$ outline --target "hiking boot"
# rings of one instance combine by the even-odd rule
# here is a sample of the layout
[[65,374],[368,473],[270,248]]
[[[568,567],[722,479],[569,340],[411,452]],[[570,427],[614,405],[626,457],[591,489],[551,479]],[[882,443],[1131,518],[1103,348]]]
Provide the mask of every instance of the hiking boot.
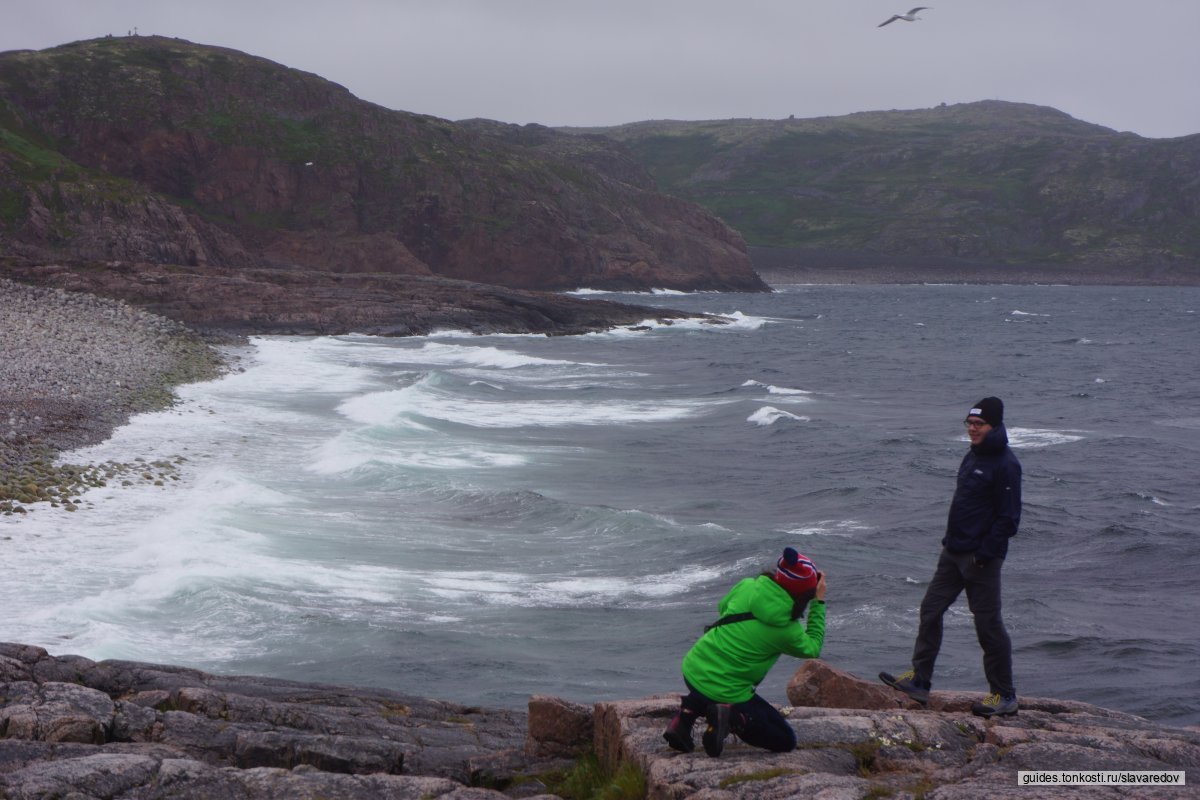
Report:
[[663,737],[671,748],[679,752],[690,753],[695,749],[692,733],[692,729],[698,714],[680,709],[673,717],[664,733]]
[[879,679],[889,686],[908,695],[912,699],[922,705],[927,705],[929,700],[929,691],[930,687],[928,682],[917,679],[913,671],[909,670],[897,676],[884,672],[879,672]]
[[732,708],[731,704],[714,704],[708,707],[706,715],[708,724],[702,738],[703,747],[709,757],[718,757],[723,752],[723,744],[730,731]]
[[1018,702],[1015,695],[1006,697],[996,693],[991,693],[980,702],[975,702],[972,706],[972,713],[977,716],[988,718],[996,716],[1012,716],[1018,714]]

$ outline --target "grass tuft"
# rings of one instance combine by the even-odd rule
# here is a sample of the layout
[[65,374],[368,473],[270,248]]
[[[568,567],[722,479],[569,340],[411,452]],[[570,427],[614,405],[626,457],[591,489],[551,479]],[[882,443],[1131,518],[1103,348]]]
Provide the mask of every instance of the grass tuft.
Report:
[[565,800],[644,800],[647,794],[646,774],[636,764],[625,762],[614,773],[605,769],[593,753],[579,758],[571,769],[548,773],[539,776],[549,793],[557,795]]

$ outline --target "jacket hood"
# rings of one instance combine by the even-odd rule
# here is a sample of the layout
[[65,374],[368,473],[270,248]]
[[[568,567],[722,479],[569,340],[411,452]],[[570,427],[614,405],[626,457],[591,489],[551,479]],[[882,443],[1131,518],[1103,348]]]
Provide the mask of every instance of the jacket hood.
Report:
[[760,621],[773,627],[785,627],[793,622],[791,616],[794,605],[793,598],[770,577],[764,575],[757,578],[750,584],[749,611]]

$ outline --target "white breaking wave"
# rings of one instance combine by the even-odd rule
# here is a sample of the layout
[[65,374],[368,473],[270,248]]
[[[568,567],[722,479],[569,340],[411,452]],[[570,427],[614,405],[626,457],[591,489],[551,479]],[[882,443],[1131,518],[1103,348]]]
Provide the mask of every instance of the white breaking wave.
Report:
[[352,421],[368,425],[402,425],[429,429],[412,417],[449,422],[481,428],[513,428],[531,426],[609,425],[656,422],[680,419],[699,413],[706,404],[694,401],[632,401],[603,403],[555,399],[543,401],[520,401],[472,400],[440,393],[430,389],[426,380],[412,386],[397,390],[368,393],[343,402],[337,410]]
[[419,576],[433,594],[451,601],[509,607],[585,607],[652,600],[683,594],[693,587],[718,579],[723,575],[720,570],[694,567],[677,570],[666,573],[630,577],[614,576],[555,578],[519,573],[491,572],[485,574],[465,574],[461,571],[429,572]]
[[425,341],[420,348],[390,347],[391,362],[456,366],[483,367],[501,369],[512,369],[535,366],[580,366],[597,367],[606,365],[594,363],[542,358],[513,352],[490,346],[471,346]]
[[659,320],[648,318],[634,325],[615,328],[607,331],[594,332],[586,335],[594,337],[618,336],[623,337],[638,335],[650,331],[701,331],[718,333],[724,331],[754,331],[773,321],[769,318],[749,316],[739,311],[730,313],[716,312],[705,312],[721,319],[719,323],[700,318]]
[[1019,310],[1014,310],[1010,312],[1010,316],[1014,316],[1021,317],[1019,316],[1042,317],[1049,317],[1049,314],[1044,314],[1031,312],[1027,312]]
[[[479,340],[479,336],[471,333],[450,331],[419,337],[396,338],[359,335],[344,337],[323,337],[312,341],[307,349],[312,355],[327,361],[346,359],[353,365],[432,365],[474,367],[509,370],[524,367],[560,366],[576,366],[603,367],[603,364],[544,358],[522,354],[490,345],[470,345],[432,341],[432,338],[466,339]],[[542,335],[522,334],[497,334],[487,337],[517,339],[546,338]]]
[[762,317],[749,316],[740,311],[736,311],[729,314],[720,314],[718,315],[731,320],[729,327],[740,330],[756,330],[773,321],[770,318]]
[[1158,420],[1155,424],[1164,426],[1194,430],[1200,430],[1200,417],[1189,417],[1185,418]]
[[790,534],[805,536],[822,535],[844,537],[852,536],[857,532],[873,530],[870,526],[853,519],[849,520],[823,520],[785,531]]
[[[1041,429],[1015,428],[1007,428],[1009,445],[1015,448],[1035,449],[1080,441],[1087,437],[1083,431],[1060,431]],[[958,441],[969,442],[969,438],[965,435],[961,435]]]
[[766,389],[769,394],[780,395],[811,395],[813,392],[794,388],[780,387],[763,383],[755,380],[748,380],[741,385],[744,387],[757,387]]
[[[254,337],[249,340],[249,353],[240,353],[243,370],[229,373],[214,381],[202,384],[201,394],[227,395],[241,391],[276,393],[306,393],[336,390],[354,390],[372,384],[374,372],[356,363],[341,363],[337,340],[328,337],[305,339],[286,337]],[[185,400],[194,394],[193,384],[177,388],[176,394]]]
[[223,618],[206,619],[199,625],[172,625],[168,633],[155,624],[139,625],[135,622],[155,616],[160,608],[182,602],[203,602],[202,593],[214,591],[228,581],[252,582],[273,571],[276,559],[262,556],[264,536],[233,523],[230,519],[299,503],[296,499],[249,481],[222,465],[163,488],[145,484],[91,490],[87,495],[100,501],[120,495],[121,515],[115,516],[93,508],[71,514],[61,509],[39,509],[24,522],[30,547],[6,551],[7,568],[36,570],[37,563],[54,563],[57,568],[21,590],[22,598],[18,618],[9,620],[10,634],[21,641],[70,640],[71,647],[104,657],[133,657],[165,647],[184,660],[232,658],[253,650],[254,642],[231,640]]
[[348,472],[370,464],[423,469],[452,470],[474,470],[518,467],[529,463],[529,453],[511,453],[451,442],[423,443],[419,446],[399,450],[394,446],[364,440],[350,433],[344,433],[325,443],[316,452],[314,460],[307,468],[311,472],[327,475]]
[[1134,493],[1141,499],[1150,501],[1152,504],[1162,506],[1171,506],[1172,504],[1149,492],[1138,491]]
[[760,426],[769,426],[774,424],[781,419],[789,419],[801,422],[806,422],[810,421],[810,417],[796,415],[770,406],[766,406],[757,410],[747,418],[748,422],[754,423]]
[[1046,447],[1079,441],[1085,438],[1083,431],[1063,431],[1023,428],[1008,428],[1010,446],[1029,449]]

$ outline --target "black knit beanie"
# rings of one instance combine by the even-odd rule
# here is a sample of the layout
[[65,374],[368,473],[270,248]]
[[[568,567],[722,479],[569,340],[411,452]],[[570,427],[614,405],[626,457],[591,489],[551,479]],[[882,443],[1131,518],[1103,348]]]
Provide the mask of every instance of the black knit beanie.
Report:
[[1004,412],[1003,403],[998,397],[985,397],[974,405],[968,413],[968,417],[979,417],[993,427],[998,426],[1003,423],[1003,414]]

